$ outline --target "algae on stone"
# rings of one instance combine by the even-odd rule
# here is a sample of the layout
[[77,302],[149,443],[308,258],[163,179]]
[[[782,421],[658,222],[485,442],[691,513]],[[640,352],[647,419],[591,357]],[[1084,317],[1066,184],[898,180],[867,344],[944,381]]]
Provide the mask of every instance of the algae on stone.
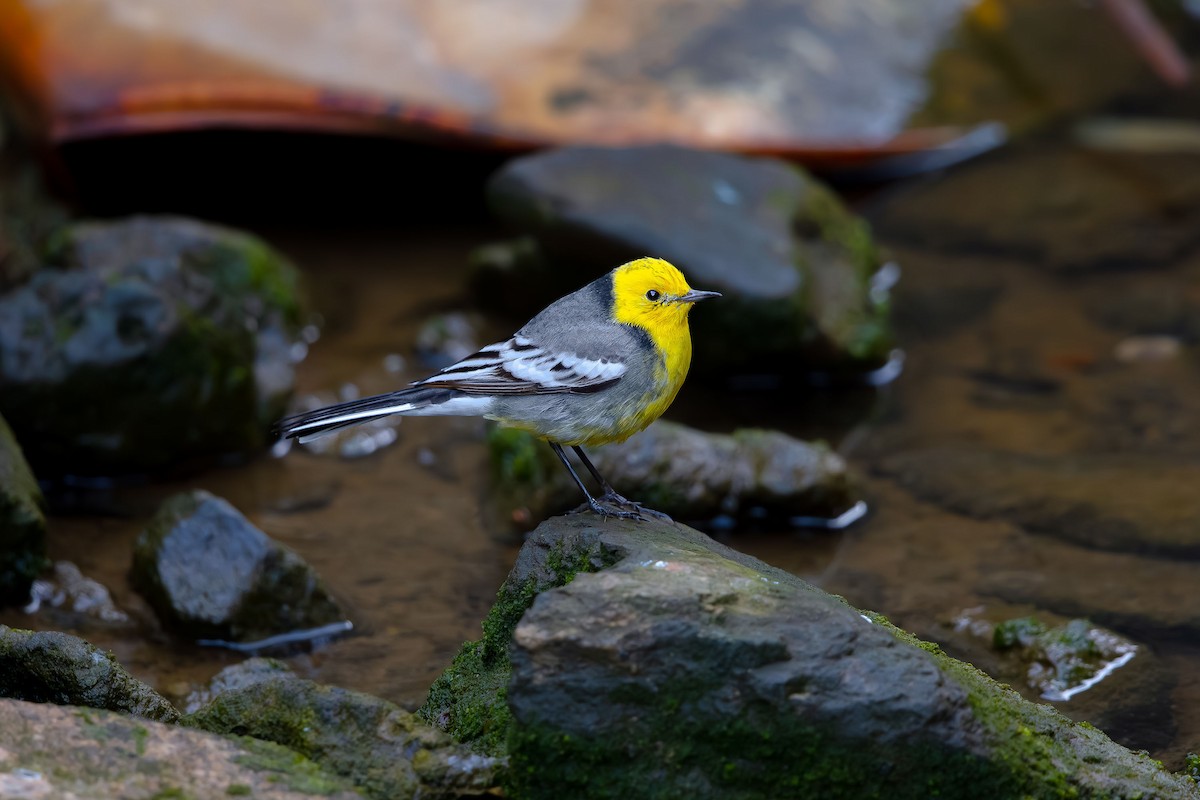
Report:
[[[782,798],[1030,797],[1043,798],[1194,797],[1192,780],[1168,773],[1149,757],[1120,748],[1092,726],[1072,723],[1050,708],[1030,703],[938,649],[785,573],[673,523],[606,520],[583,514],[548,520],[528,538],[491,618],[496,624],[473,652],[503,653],[508,735],[489,729],[490,745],[507,742],[510,761],[505,788],[517,798],[597,797]],[[580,565],[591,567],[565,585],[551,578],[565,565]],[[447,707],[427,707],[422,712],[434,720]]]
[[612,563],[614,555],[602,547],[568,550],[561,544],[543,542],[527,555],[524,548],[518,563],[498,591],[496,601],[482,623],[483,636],[480,640],[465,643],[448,668],[432,685],[427,700],[417,712],[421,718],[485,755],[503,757],[507,752],[507,741],[511,720],[506,697],[511,671],[509,648],[513,630],[539,593],[551,588],[568,584],[581,572],[594,572]]
[[260,352],[295,337],[301,318],[294,267],[259,239],[243,233],[182,218],[136,217],[113,223],[74,223],[61,230],[49,262],[25,283],[0,298],[0,408],[25,443],[40,474],[104,474],[153,471],[192,459],[252,452],[265,444],[270,423],[281,411],[291,387],[290,363],[285,354],[261,364]]
[[316,796],[350,800],[361,797],[352,784],[279,745],[243,737],[226,737],[90,708],[68,707],[0,699],[0,793],[7,797],[74,797],[207,798],[250,796],[264,800],[297,800]]
[[236,733],[282,745],[357,785],[366,795],[381,800],[409,797],[446,797],[485,791],[495,786],[497,763],[492,759],[473,754],[415,716],[382,699],[351,690],[317,684],[280,671],[276,666],[260,662],[247,670],[240,665],[227,669],[214,683],[209,701],[183,720],[187,725],[218,733]]
[[127,672],[110,653],[105,653],[82,639],[59,632],[31,632],[0,625],[0,696],[35,702],[78,705],[121,712],[138,717],[165,722],[178,721],[179,713],[166,699]]

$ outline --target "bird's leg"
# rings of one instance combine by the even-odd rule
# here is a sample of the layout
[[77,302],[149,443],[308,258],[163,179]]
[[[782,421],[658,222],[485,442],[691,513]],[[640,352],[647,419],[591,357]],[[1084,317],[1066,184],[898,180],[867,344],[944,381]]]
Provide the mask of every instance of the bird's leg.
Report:
[[644,513],[657,518],[670,521],[671,518],[667,515],[646,507],[619,494],[598,471],[588,458],[580,446],[571,446],[576,454],[595,480],[599,483],[604,492],[599,502],[611,502],[622,506],[631,507],[640,513]]
[[[571,464],[562,449],[561,445],[554,442],[549,442],[551,447],[562,462],[575,482],[587,499],[587,503],[594,512],[604,517],[611,516],[629,519],[643,519],[638,510],[631,511],[612,508],[604,505],[591,495]],[[598,479],[604,487],[608,486],[588,461],[584,459],[585,463],[594,477]],[[612,488],[608,487],[605,496],[606,500]]]

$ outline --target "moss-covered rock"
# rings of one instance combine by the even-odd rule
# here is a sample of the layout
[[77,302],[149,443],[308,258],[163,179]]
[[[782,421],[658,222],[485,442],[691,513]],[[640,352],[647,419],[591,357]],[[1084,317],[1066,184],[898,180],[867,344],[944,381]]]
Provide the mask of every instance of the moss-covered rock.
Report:
[[246,735],[285,746],[359,786],[366,795],[383,800],[413,797],[432,798],[482,792],[496,786],[496,760],[468,752],[449,737],[391,703],[363,693],[317,684],[280,671],[276,665],[260,663],[230,668],[215,678],[209,702],[187,717],[185,724],[218,733]]
[[32,581],[49,563],[46,556],[45,523],[42,494],[21,450],[4,419],[0,416],[0,604],[27,602]]
[[75,708],[0,699],[0,795],[21,798],[131,797],[144,798],[219,798],[244,796],[269,800],[327,797],[348,800],[361,797],[350,782],[326,772],[303,757],[281,746],[244,737],[226,737],[89,708]]
[[85,706],[116,711],[147,719],[169,722],[178,721],[179,713],[166,699],[128,673],[113,656],[76,637],[57,632],[31,632],[0,625],[0,696],[35,702]]
[[29,281],[0,298],[0,408],[25,445],[39,474],[106,474],[155,470],[195,458],[253,451],[265,444],[270,423],[281,412],[292,383],[286,349],[301,320],[294,268],[262,241],[243,233],[182,218],[136,217],[116,223],[75,223],[62,229],[51,249],[49,266],[38,271]]
[[135,543],[131,579],[167,626],[187,636],[246,643],[252,643],[274,636],[343,622],[347,616],[314,571],[293,551],[267,537],[226,501],[202,491],[193,491],[169,497]]
[[[598,572],[576,571],[570,583],[538,593],[513,630],[507,688],[509,768],[507,789],[516,798],[579,796],[635,798],[884,797],[1189,798],[1196,792],[1190,779],[1169,773],[1146,755],[1128,752],[1089,725],[1072,723],[1050,708],[1032,703],[875,616],[867,616],[795,577],[713,542],[697,532],[671,523],[604,520],[584,514],[547,521],[528,539],[510,581],[515,586],[552,585],[552,563],[572,564],[589,554],[604,554]],[[503,621],[527,603],[502,592]]]
[[891,344],[885,293],[871,291],[871,277],[881,264],[866,223],[849,212],[830,190],[793,165],[770,159],[753,159],[666,145],[615,149],[574,146],[510,161],[488,185],[489,202],[495,213],[523,235],[510,249],[490,247],[475,254],[480,298],[507,311],[529,313],[628,259],[653,254],[679,266],[696,288],[721,291],[725,297],[694,322],[698,370],[790,372],[799,365],[862,368],[883,361]]
[[[588,449],[589,457],[600,472],[618,491],[648,507],[680,519],[707,520],[722,514],[737,517],[763,514],[782,520],[797,517],[833,518],[846,511],[858,501],[858,489],[843,459],[822,443],[808,443],[775,431],[741,428],[731,435],[707,433],[676,423],[660,421],[625,442]],[[546,445],[523,431],[496,427],[488,435],[497,506],[526,508],[535,520],[578,506],[583,500],[576,485]]]
[[434,683],[425,703],[418,712],[422,719],[452,734],[456,740],[468,744],[477,752],[496,757],[505,757],[511,720],[507,703],[506,692],[510,677],[509,644],[517,623],[539,593],[568,583],[580,572],[594,572],[614,562],[615,555],[601,545],[590,548],[568,547],[563,543],[544,538],[523,547],[514,567],[498,592],[496,602],[482,623],[483,638],[464,644],[450,666]]

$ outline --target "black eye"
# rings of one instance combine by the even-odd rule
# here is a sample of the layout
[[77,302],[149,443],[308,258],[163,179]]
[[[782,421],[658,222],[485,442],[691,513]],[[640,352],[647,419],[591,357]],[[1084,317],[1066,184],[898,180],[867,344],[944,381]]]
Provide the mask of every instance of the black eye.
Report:
[[660,298],[660,294],[657,290],[651,289],[645,295],[648,300],[652,301],[656,301]]

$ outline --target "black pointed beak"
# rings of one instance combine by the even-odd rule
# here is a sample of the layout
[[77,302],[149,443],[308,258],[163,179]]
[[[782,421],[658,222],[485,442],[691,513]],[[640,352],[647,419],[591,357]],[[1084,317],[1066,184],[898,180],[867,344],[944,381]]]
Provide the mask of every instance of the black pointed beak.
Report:
[[702,300],[712,298],[717,298],[723,296],[718,292],[710,291],[690,290],[685,294],[677,298],[675,302],[684,303],[695,303]]

